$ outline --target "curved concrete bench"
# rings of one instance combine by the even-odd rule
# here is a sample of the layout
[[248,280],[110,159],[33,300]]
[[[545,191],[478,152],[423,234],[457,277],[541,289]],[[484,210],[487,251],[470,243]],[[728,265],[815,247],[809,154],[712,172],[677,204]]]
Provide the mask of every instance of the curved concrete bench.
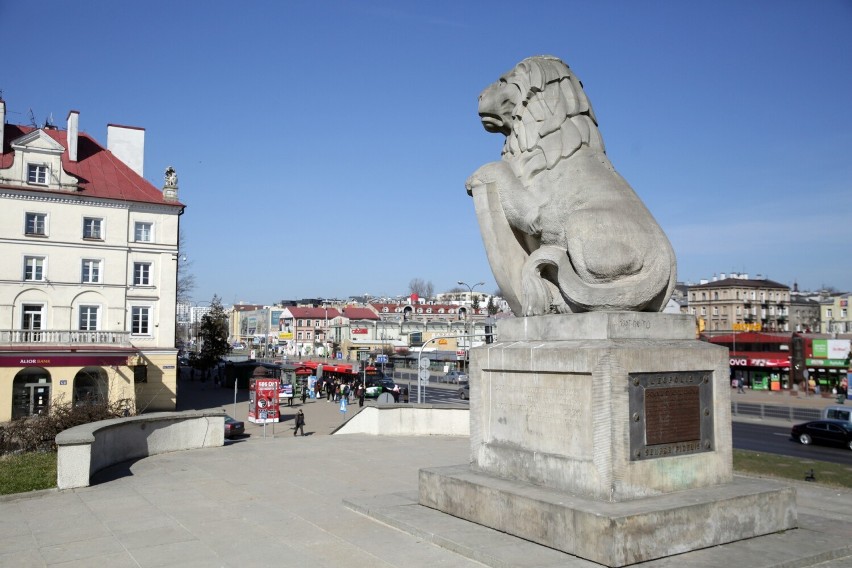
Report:
[[404,436],[408,435],[421,436],[429,435],[450,436],[470,436],[470,414],[469,409],[429,404],[393,404],[364,408],[334,432],[335,435],[346,434],[358,434]]
[[74,427],[60,433],[55,439],[58,447],[57,470],[58,489],[65,489],[89,486],[91,475],[111,465],[132,459],[169,452],[206,447],[222,446],[224,442],[224,414],[220,412],[166,412],[100,421]]

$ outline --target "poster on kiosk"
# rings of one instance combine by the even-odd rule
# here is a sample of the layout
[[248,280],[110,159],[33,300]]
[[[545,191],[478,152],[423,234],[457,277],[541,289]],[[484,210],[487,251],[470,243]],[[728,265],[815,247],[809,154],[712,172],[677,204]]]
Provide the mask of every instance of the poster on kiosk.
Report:
[[251,380],[250,385],[248,419],[249,422],[260,424],[278,422],[280,417],[279,408],[279,381],[274,378],[260,378]]

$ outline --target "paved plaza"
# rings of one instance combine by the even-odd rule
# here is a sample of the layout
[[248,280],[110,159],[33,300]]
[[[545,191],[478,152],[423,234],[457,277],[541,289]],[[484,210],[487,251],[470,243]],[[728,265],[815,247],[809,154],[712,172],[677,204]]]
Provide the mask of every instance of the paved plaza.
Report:
[[[123,567],[193,566],[206,567],[298,566],[303,567],[365,567],[562,566],[591,567],[596,565],[416,506],[417,473],[420,468],[468,462],[468,439],[448,437],[376,437],[360,435],[328,435],[344,420],[336,404],[318,400],[304,405],[308,437],[293,437],[290,423],[298,405],[284,411],[286,422],[270,427],[248,426],[250,435],[221,447],[158,455],[113,467],[97,475],[92,487],[65,491],[51,491],[0,500],[0,566]],[[800,529],[646,563],[641,566],[689,568],[722,566],[783,567],[818,565],[824,568],[852,567],[852,531],[852,492],[797,482]],[[197,407],[220,407],[234,395],[207,383],[181,381],[182,394]],[[751,392],[735,397],[789,402],[794,396]],[[371,509],[395,512],[380,523],[365,514]],[[833,401],[813,399],[796,404],[825,405]],[[238,415],[244,411],[245,402],[238,402]],[[796,548],[801,559],[791,563]]]

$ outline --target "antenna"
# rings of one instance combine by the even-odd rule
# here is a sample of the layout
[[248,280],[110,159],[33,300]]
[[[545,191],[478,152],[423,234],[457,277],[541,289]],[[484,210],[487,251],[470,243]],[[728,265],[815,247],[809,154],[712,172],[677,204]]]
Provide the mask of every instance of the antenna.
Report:
[[30,107],[29,112],[30,125],[37,129],[38,127],[33,110]]

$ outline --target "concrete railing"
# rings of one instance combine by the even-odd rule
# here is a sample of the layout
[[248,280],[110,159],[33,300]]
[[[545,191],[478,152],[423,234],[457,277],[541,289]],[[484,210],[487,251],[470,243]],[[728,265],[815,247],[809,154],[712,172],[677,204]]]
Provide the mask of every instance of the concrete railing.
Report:
[[95,422],[74,427],[60,433],[55,439],[58,447],[57,484],[59,489],[65,489],[89,486],[93,474],[111,465],[133,459],[162,453],[207,447],[223,446],[224,442],[224,414],[217,412],[162,412]]
[[465,436],[470,436],[470,415],[468,409],[426,404],[393,404],[365,408],[335,431],[334,434],[360,434],[396,436],[417,435]]

